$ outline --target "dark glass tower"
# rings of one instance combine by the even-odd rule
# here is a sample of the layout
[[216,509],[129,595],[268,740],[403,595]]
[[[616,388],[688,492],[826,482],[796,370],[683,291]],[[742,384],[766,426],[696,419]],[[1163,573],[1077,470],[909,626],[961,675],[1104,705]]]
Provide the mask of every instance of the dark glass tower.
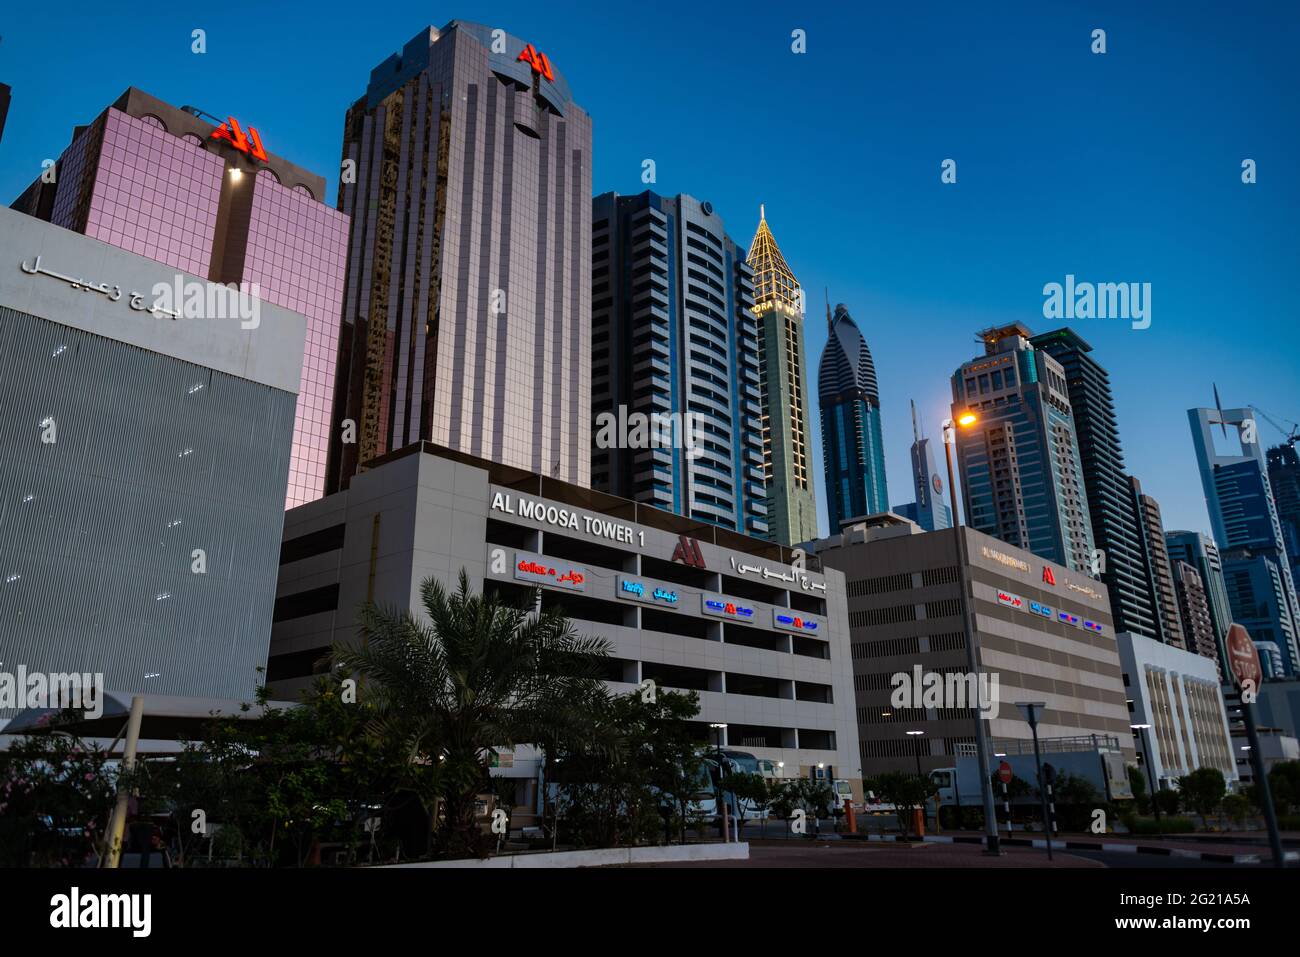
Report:
[[1031,344],[1055,358],[1064,370],[1078,444],[1095,547],[1102,551],[1098,565],[1110,596],[1116,631],[1133,633],[1152,638],[1159,637],[1157,615],[1146,572],[1150,560],[1145,553],[1138,517],[1126,474],[1108,373],[1092,357],[1092,347],[1070,328],[1064,328],[1032,337]]
[[874,364],[865,340],[844,304],[837,304],[832,318],[828,306],[829,338],[820,360],[818,379],[822,437],[830,533],[836,534],[845,520],[853,517],[884,512],[889,509],[884,460],[879,397]]

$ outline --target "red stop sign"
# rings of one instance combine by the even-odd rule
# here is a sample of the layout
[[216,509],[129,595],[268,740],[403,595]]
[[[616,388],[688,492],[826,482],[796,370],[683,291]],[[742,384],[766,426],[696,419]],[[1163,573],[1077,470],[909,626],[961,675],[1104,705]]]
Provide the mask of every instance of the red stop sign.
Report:
[[1004,784],[1009,784],[1012,779],[1012,768],[1006,761],[1002,761],[998,766],[997,775],[1000,781]]
[[1258,652],[1245,627],[1233,622],[1230,628],[1225,642],[1229,664],[1239,690],[1248,681],[1252,682],[1253,689],[1258,690],[1263,678]]

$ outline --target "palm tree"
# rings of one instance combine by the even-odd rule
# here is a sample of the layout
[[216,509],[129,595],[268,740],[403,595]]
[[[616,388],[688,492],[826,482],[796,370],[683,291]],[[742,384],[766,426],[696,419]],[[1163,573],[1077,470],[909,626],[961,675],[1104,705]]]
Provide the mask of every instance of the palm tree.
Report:
[[430,577],[421,584],[421,597],[428,621],[414,617],[408,608],[384,608],[368,602],[360,611],[360,645],[335,644],[334,662],[368,679],[365,690],[376,710],[370,733],[401,744],[413,765],[437,765],[444,812],[439,828],[439,849],[446,854],[481,854],[485,850],[474,817],[475,800],[486,778],[491,748],[536,742],[557,735],[557,725],[579,721],[573,705],[602,690],[599,664],[611,649],[606,639],[577,635],[561,611],[530,612],[495,598],[472,594],[464,569],[454,594]]

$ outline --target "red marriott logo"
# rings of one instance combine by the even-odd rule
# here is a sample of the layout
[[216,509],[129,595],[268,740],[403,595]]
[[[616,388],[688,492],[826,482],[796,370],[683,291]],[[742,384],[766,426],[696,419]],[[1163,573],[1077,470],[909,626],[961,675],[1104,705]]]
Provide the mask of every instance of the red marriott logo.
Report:
[[554,83],[554,76],[550,62],[546,55],[537,51],[531,43],[526,45],[516,60],[529,63],[534,73],[537,74]]
[[1044,566],[1043,569],[1042,578],[1043,582],[1055,586],[1056,582],[1052,569],[1048,566]]
[[672,555],[671,561],[679,561],[691,566],[704,569],[706,565],[697,541],[684,535],[679,537],[679,541]]
[[263,162],[268,162],[268,157],[262,145],[259,133],[255,128],[249,127],[247,136],[234,117],[228,117],[228,121],[213,131],[210,138],[224,140],[230,143],[235,149]]

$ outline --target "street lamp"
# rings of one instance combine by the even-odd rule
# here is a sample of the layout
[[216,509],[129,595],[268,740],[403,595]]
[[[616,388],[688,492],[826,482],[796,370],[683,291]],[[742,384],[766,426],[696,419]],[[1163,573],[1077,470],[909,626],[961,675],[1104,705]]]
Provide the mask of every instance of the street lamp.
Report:
[[1051,823],[1046,791],[1043,777],[1037,729],[1039,715],[1046,707],[1046,702],[1017,702],[1016,707],[1020,709],[1030,727],[1033,739],[1037,781],[1043,808],[1045,841],[1049,861],[1052,861]]
[[[916,762],[916,771],[918,778],[922,777],[922,773],[919,759],[920,755],[919,741],[918,747],[914,749],[914,754]],[[909,737],[925,735],[923,730],[910,730],[905,732]]]
[[1132,729],[1139,732],[1143,743],[1148,783],[1153,811],[1158,833],[1159,829],[1160,812],[1156,798],[1156,789],[1155,772],[1152,752],[1146,731],[1152,727],[1147,723],[1131,724]]
[[721,749],[721,742],[722,732],[728,727],[726,723],[710,723],[710,727],[716,731],[716,751],[718,759],[718,785],[717,789],[718,801],[721,806],[724,843],[728,843],[730,839],[730,825],[725,793],[722,786],[725,773],[724,760]]
[[978,415],[968,410],[957,415],[955,424],[952,418],[944,421],[942,428],[947,468],[956,560],[968,670],[975,679],[977,705],[975,723],[978,767],[983,797],[987,850],[987,854],[1000,855],[1000,837],[995,816],[989,757],[989,745],[984,723],[982,702],[979,698],[980,680],[976,630],[972,621],[972,612],[968,595],[969,589],[965,564],[965,533],[958,513],[952,449],[955,443],[957,426],[967,428],[978,422]]

